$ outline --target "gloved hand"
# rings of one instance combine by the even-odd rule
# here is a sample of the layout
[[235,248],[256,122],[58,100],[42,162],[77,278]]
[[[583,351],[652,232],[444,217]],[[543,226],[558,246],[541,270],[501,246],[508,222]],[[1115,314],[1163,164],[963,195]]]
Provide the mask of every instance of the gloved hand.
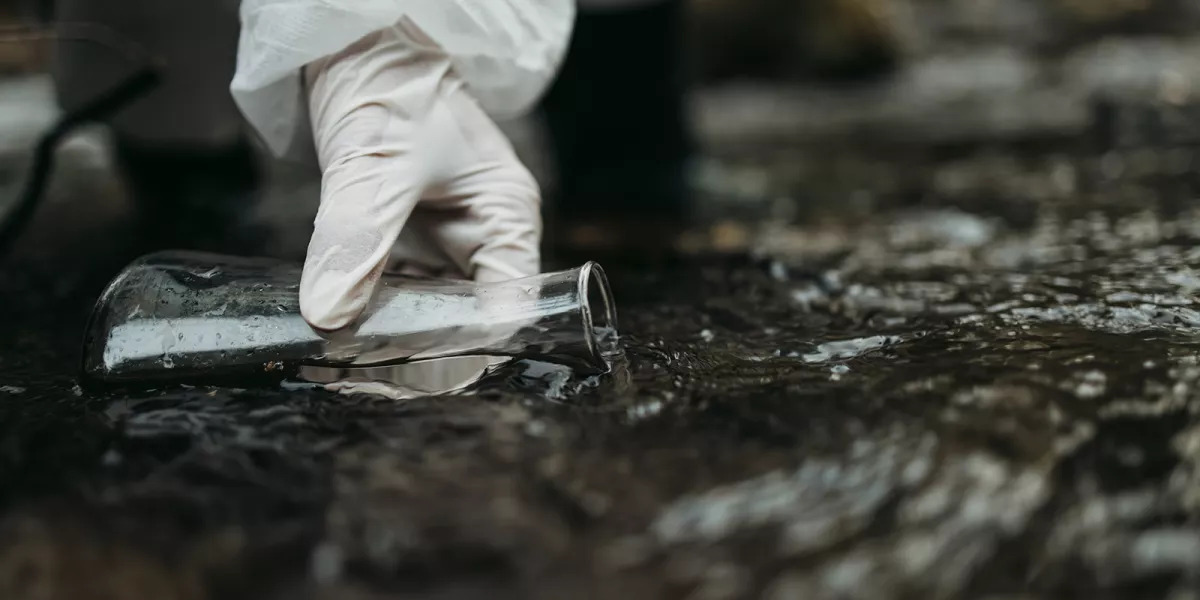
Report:
[[519,161],[505,136],[468,92],[444,51],[407,18],[397,25],[365,37],[336,54],[311,63],[304,71],[313,133],[323,178],[320,204],[299,288],[302,316],[316,329],[335,330],[352,324],[367,306],[379,277],[389,260],[398,260],[404,271],[495,281],[538,274],[540,266],[540,193],[534,178]]

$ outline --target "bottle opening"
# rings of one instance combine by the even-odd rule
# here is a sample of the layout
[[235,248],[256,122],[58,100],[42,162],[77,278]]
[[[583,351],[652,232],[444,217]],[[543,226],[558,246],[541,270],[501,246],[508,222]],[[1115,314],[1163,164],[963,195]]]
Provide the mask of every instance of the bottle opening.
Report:
[[595,358],[607,365],[613,357],[620,353],[615,305],[612,292],[604,270],[598,263],[590,262],[582,266],[579,284],[579,293],[582,304],[583,322],[585,337],[588,341],[589,349]]

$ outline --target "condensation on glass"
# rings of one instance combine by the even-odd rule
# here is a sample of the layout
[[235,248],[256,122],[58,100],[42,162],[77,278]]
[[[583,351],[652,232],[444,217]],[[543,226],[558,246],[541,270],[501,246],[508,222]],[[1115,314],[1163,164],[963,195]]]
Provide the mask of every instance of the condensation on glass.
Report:
[[356,325],[335,333],[317,332],[300,315],[298,296],[301,265],[267,259],[234,257],[194,252],[173,251],[150,254],[131,263],[110,283],[97,302],[84,339],[84,377],[99,382],[128,382],[220,376],[225,373],[292,372],[303,366],[348,368],[391,365],[458,356],[487,356],[529,358],[567,365],[584,372],[605,372],[620,349],[616,332],[616,317],[611,291],[602,268],[592,261],[578,268],[496,283],[416,278],[385,273],[369,307]]

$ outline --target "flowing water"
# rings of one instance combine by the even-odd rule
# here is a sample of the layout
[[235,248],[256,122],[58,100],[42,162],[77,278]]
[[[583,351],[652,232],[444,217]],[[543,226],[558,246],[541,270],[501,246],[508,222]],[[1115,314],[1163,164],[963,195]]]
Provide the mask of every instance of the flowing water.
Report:
[[791,190],[798,209],[755,230],[753,251],[642,266],[602,258],[615,290],[625,351],[608,377],[576,377],[560,367],[526,361],[507,365],[466,389],[439,396],[341,394],[314,387],[172,388],[111,397],[93,395],[74,385],[79,337],[91,292],[104,282],[12,264],[2,272],[6,298],[15,298],[0,331],[0,598],[321,598],[765,598],[1152,597],[1193,598],[1200,572],[1200,253],[1200,210],[1191,204],[1198,154],[1186,148],[1156,154],[981,151],[950,157],[835,155],[810,170],[829,174]]

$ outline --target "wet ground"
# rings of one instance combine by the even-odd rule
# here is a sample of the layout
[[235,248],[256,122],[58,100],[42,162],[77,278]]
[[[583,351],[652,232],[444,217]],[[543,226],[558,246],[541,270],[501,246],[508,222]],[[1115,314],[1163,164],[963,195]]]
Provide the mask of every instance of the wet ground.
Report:
[[[32,230],[0,272],[6,310],[0,328],[0,598],[692,598],[1195,598],[1200,578],[1200,216],[1196,122],[1184,106],[1156,102],[1099,104],[1080,130],[1020,143],[971,142],[775,147],[730,158],[714,180],[757,203],[728,198],[709,212],[718,225],[681,243],[686,252],[668,264],[639,265],[602,257],[615,289],[627,356],[607,379],[573,380],[530,364],[513,365],[468,394],[398,402],[300,389],[168,389],[115,397],[87,393],[75,384],[79,335],[96,288],[136,250],[125,233],[119,190],[80,149]],[[20,178],[14,162],[4,181]]]

